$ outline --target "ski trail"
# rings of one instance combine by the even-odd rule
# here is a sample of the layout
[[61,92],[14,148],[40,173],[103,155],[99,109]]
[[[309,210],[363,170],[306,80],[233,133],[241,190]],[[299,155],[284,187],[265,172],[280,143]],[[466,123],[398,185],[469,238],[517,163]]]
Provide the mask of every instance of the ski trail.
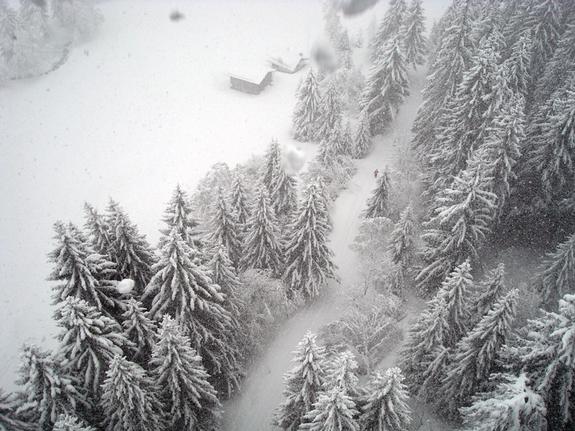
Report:
[[397,142],[408,145],[411,127],[421,100],[420,94],[426,70],[420,70],[411,77],[411,94],[402,106],[390,129],[383,135],[375,139],[373,151],[368,157],[356,162],[357,170],[347,189],[342,192],[335,202],[332,210],[333,230],[330,237],[330,242],[341,283],[331,282],[322,297],[312,305],[303,309],[287,320],[261,356],[249,371],[239,394],[225,404],[224,429],[228,431],[268,431],[276,429],[272,424],[275,410],[282,400],[283,376],[291,367],[292,353],[307,330],[316,332],[320,327],[342,316],[346,310],[346,286],[352,286],[359,282],[358,265],[355,254],[349,247],[357,233],[363,209],[367,200],[376,184],[373,174],[376,168],[382,171],[386,166],[392,168],[397,160],[398,153]]

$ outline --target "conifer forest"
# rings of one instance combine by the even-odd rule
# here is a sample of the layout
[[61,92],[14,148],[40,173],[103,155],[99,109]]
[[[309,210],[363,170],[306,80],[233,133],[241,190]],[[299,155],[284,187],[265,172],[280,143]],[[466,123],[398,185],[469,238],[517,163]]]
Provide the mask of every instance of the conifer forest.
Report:
[[575,0],[42,0],[0,0],[0,237],[0,431],[575,431]]

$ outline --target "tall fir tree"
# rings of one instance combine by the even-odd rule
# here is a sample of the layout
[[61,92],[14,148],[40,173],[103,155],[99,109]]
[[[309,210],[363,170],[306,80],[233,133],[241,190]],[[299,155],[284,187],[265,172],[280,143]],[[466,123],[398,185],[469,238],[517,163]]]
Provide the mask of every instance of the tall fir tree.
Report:
[[382,132],[387,125],[394,117],[405,97],[409,94],[407,74],[401,44],[401,37],[397,35],[388,41],[381,49],[370,68],[370,72],[360,99],[360,108],[369,114],[371,134],[375,135]]
[[21,358],[18,383],[23,387],[23,398],[17,413],[26,418],[28,422],[37,424],[39,430],[51,430],[59,415],[63,413],[72,413],[83,408],[88,408],[89,404],[85,393],[77,387],[80,386],[74,376],[63,370],[58,360],[48,353],[40,350],[34,346],[24,346]]
[[141,364],[146,364],[150,356],[152,348],[156,340],[156,326],[152,320],[148,317],[148,313],[141,303],[133,298],[129,298],[126,309],[122,317],[122,325],[123,331],[127,339],[133,343],[133,349],[129,353],[128,358],[131,360]]
[[122,312],[124,305],[118,296],[114,282],[110,281],[116,276],[115,265],[103,256],[95,252],[79,229],[71,224],[65,225],[58,221],[54,227],[55,233],[56,247],[49,255],[49,260],[55,266],[48,279],[59,283],[54,286],[54,303],[60,303],[69,297],[83,299],[100,310],[112,315],[117,318]]
[[318,120],[320,113],[320,103],[321,99],[319,89],[319,85],[314,70],[310,68],[309,72],[297,91],[297,101],[293,116],[294,138],[299,141],[308,141],[313,140],[316,135],[316,130],[318,126]]
[[58,419],[55,423],[52,431],[97,431],[93,426],[88,425],[77,417],[71,414],[61,414]]
[[383,170],[378,178],[376,188],[373,190],[372,195],[367,202],[367,207],[363,214],[363,216],[367,218],[386,217],[389,215],[389,206],[390,182],[388,173]]
[[559,298],[566,294],[575,292],[575,233],[570,236],[563,243],[559,244],[554,252],[548,254],[545,259],[540,270],[539,277],[539,289],[543,296],[544,301],[550,305],[555,305]]
[[361,111],[359,121],[355,133],[353,137],[353,156],[358,159],[364,158],[369,152],[371,148],[372,144],[372,137],[370,129],[369,113],[366,111]]
[[315,139],[319,141],[329,139],[335,127],[341,122],[342,116],[342,103],[340,95],[341,91],[337,86],[333,76],[326,79],[325,89],[322,91],[322,95],[320,101],[320,112],[318,118]]
[[277,140],[273,139],[269,145],[265,155],[265,161],[263,169],[263,176],[262,181],[267,189],[269,194],[271,194],[273,190],[274,184],[274,179],[275,173],[277,168],[281,162],[281,152],[279,144]]
[[505,292],[505,283],[504,279],[505,273],[505,268],[502,262],[498,266],[488,272],[483,281],[479,283],[474,293],[472,312],[473,317],[477,321],[481,320],[489,311],[492,307],[501,297]]
[[410,204],[401,212],[400,217],[391,234],[390,243],[390,250],[393,263],[400,266],[405,269],[411,266],[415,258],[416,246],[416,233],[415,218]]
[[215,208],[214,215],[211,222],[211,231],[209,237],[209,241],[216,248],[222,245],[227,249],[230,258],[233,264],[237,267],[240,261],[242,254],[242,249],[240,232],[234,215],[227,203],[224,196],[223,190],[219,188]]
[[151,301],[150,318],[158,322],[166,315],[170,315],[186,328],[193,347],[202,357],[210,375],[222,385],[221,390],[228,395],[237,387],[239,375],[238,354],[231,339],[231,330],[235,327],[234,318],[223,306],[224,298],[219,287],[209,276],[209,270],[193,259],[194,253],[175,230],[165,239],[158,263],[153,266],[154,274],[144,293],[144,298]]
[[285,387],[283,395],[285,399],[279,407],[276,417],[276,425],[284,430],[296,430],[305,420],[305,415],[312,410],[314,405],[317,401],[320,393],[324,389],[325,367],[325,348],[317,344],[316,336],[308,331],[296,349],[294,361],[296,365],[285,377]]
[[111,246],[111,236],[110,227],[106,222],[105,217],[96,210],[93,206],[88,203],[84,203],[85,221],[85,228],[88,233],[91,244],[95,251],[104,256],[109,257]]
[[273,180],[273,188],[270,197],[270,201],[278,218],[282,220],[288,220],[296,209],[297,207],[297,182],[294,176],[291,175],[287,172],[285,167],[281,163],[277,166]]
[[229,257],[227,250],[224,246],[220,246],[214,253],[210,262],[211,275],[213,282],[220,286],[221,290],[224,295],[224,300],[223,305],[232,315],[237,317],[239,314],[239,304],[238,291],[241,287],[241,282],[238,277],[237,273]]
[[122,332],[121,328],[117,322],[101,314],[97,309],[86,302],[77,298],[69,297],[61,304],[56,313],[57,321],[62,330],[58,337],[60,342],[59,354],[63,357],[63,367],[71,373],[77,373],[83,385],[91,395],[97,397],[104,374],[110,362],[114,356],[123,354],[123,348],[131,348],[131,344]]
[[168,412],[168,418],[169,426],[173,429],[195,431],[211,431],[216,430],[221,408],[216,391],[208,381],[209,376],[202,363],[202,359],[190,345],[190,341],[176,321],[166,314],[163,319],[158,336],[159,340],[154,349],[150,365],[155,387],[160,389],[160,398]]
[[249,204],[249,196],[242,180],[239,175],[236,175],[233,180],[230,199],[230,205],[235,214],[235,217],[239,226],[240,230],[244,230],[250,215]]
[[286,247],[286,267],[284,273],[284,279],[290,291],[302,293],[306,299],[311,299],[317,296],[327,280],[336,278],[335,272],[336,268],[332,260],[332,253],[328,246],[326,237],[329,227],[326,222],[328,218],[325,214],[326,209],[322,204],[320,195],[315,185],[310,185],[306,191],[304,201],[301,206],[300,212],[289,228],[289,241]]
[[[5,431],[37,431],[38,427],[37,424],[24,421],[22,417],[17,414],[17,410],[22,400],[15,394],[6,394],[0,387],[0,430]],[[0,2],[0,8],[2,5],[0,0]]]
[[384,374],[377,372],[370,382],[370,387],[368,396],[360,417],[361,429],[377,431],[398,431],[407,429],[411,421],[411,411],[407,403],[409,396],[406,388],[403,382],[404,378],[399,368],[388,368]]
[[359,431],[360,427],[356,419],[358,412],[356,408],[355,403],[341,388],[336,387],[325,393],[321,393],[318,398],[318,401],[314,404],[314,408],[306,414],[303,424],[299,426],[298,430],[319,431]]
[[512,46],[509,56],[504,60],[503,65],[507,71],[509,80],[508,84],[512,92],[525,98],[529,92],[530,80],[530,59],[532,47],[532,42],[529,32],[526,31]]
[[511,291],[495,303],[488,313],[479,322],[468,335],[457,344],[453,357],[453,361],[447,373],[441,392],[441,400],[445,403],[450,414],[459,417],[459,407],[469,405],[471,398],[488,378],[496,360],[499,350],[509,336],[515,315],[515,307],[519,292],[515,289]]
[[188,195],[178,183],[168,203],[162,219],[166,226],[161,232],[165,237],[172,229],[176,229],[184,240],[196,248],[201,248],[202,244],[196,231],[199,224],[194,218],[192,213],[192,209]]
[[407,6],[405,0],[390,0],[388,8],[384,17],[379,26],[370,46],[370,51],[371,61],[373,62],[378,58],[386,43],[390,40],[400,35],[402,26],[407,18]]
[[152,272],[151,268],[156,260],[154,253],[147,241],[144,235],[140,234],[136,225],[132,223],[127,215],[116,202],[111,200],[107,210],[108,223],[111,227],[112,236],[111,257],[113,262],[117,264],[116,269],[120,278],[129,278],[135,281],[135,294],[140,295],[152,276]]
[[425,64],[425,56],[427,52],[427,41],[425,35],[425,19],[422,6],[422,0],[412,0],[406,15],[403,25],[402,34],[404,41],[406,63],[413,66],[414,70],[419,65]]
[[358,364],[356,362],[352,353],[348,351],[343,352],[338,354],[326,371],[325,384],[326,389],[336,388],[340,389],[342,393],[350,397],[350,399],[357,403],[362,393],[357,375]]
[[106,378],[102,386],[102,396],[100,402],[104,418],[103,428],[107,431],[156,431],[165,429],[164,406],[158,398],[158,389],[143,368],[121,356],[117,355],[112,360],[109,369],[106,373]]
[[261,186],[257,193],[256,200],[251,210],[252,215],[248,221],[246,238],[245,239],[245,252],[242,260],[241,267],[245,269],[249,268],[264,269],[270,269],[275,276],[280,275],[283,264],[283,245],[280,238],[278,222],[273,208],[270,203],[269,196],[266,189]]

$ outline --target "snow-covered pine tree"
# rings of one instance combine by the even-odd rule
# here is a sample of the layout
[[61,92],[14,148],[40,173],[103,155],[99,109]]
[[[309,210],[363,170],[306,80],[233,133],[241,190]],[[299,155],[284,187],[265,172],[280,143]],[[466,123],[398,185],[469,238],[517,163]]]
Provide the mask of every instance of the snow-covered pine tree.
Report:
[[242,247],[240,239],[241,232],[234,215],[227,203],[224,196],[223,190],[219,187],[215,208],[214,215],[211,222],[211,231],[208,238],[210,243],[217,249],[221,244],[227,249],[229,257],[236,268],[239,264],[242,255]]
[[530,65],[532,45],[531,38],[529,32],[526,32],[512,45],[510,54],[503,63],[503,67],[508,71],[508,83],[509,87],[514,94],[523,96],[524,99],[529,92],[530,78]]
[[369,114],[371,135],[382,132],[387,125],[394,117],[405,97],[409,94],[407,74],[401,44],[401,37],[397,34],[387,42],[381,49],[370,68],[370,72],[360,99],[360,108]]
[[340,387],[335,387],[327,392],[322,392],[315,403],[314,408],[305,415],[304,422],[299,426],[298,430],[316,431],[359,431],[360,428],[356,418],[358,414],[355,403]]
[[359,121],[355,133],[353,137],[353,154],[355,158],[360,159],[365,157],[369,152],[371,148],[372,144],[372,137],[370,129],[369,113],[366,111],[361,111]]
[[504,279],[505,271],[504,263],[500,263],[498,266],[488,272],[483,281],[479,283],[476,289],[472,303],[472,316],[477,321],[481,320],[501,297],[506,292]]
[[405,0],[390,0],[388,8],[381,23],[380,24],[374,37],[370,44],[370,57],[373,64],[379,57],[381,52],[388,41],[396,37],[401,35],[401,30],[405,20],[407,17],[407,6]]
[[196,248],[202,248],[202,243],[198,237],[196,230],[199,224],[193,217],[191,204],[187,193],[178,184],[175,189],[163,215],[162,220],[168,227],[160,230],[164,236],[169,234],[174,227],[178,231],[182,238],[192,246]]
[[107,431],[156,431],[165,429],[165,419],[164,406],[161,402],[158,395],[158,389],[143,368],[120,355],[116,355],[112,360],[109,368],[106,373],[106,378],[102,386],[101,407],[104,418],[103,428]]
[[237,291],[241,286],[241,282],[238,277],[237,273],[229,257],[227,250],[222,244],[214,253],[210,262],[211,275],[213,282],[220,286],[221,290],[224,295],[224,299],[223,306],[234,316],[239,316],[239,301]]
[[135,281],[135,294],[140,295],[152,276],[151,266],[156,262],[156,257],[152,249],[148,243],[144,235],[140,234],[136,225],[130,221],[128,216],[117,203],[111,200],[107,210],[107,221],[113,231],[111,236],[113,240],[110,254],[113,262],[117,265],[116,269],[120,278],[129,278]]
[[150,365],[155,387],[160,389],[160,398],[168,412],[168,422],[171,429],[195,431],[212,431],[216,429],[221,407],[215,390],[208,380],[209,376],[202,363],[202,359],[190,345],[190,341],[176,321],[167,315],[163,318],[158,337],[159,341],[154,348]]
[[575,233],[566,239],[563,243],[559,244],[554,252],[548,254],[540,269],[539,280],[539,288],[543,296],[544,301],[549,305],[555,305],[559,298],[566,294],[575,292]]
[[324,389],[325,369],[325,347],[317,345],[316,336],[308,331],[300,342],[296,351],[294,361],[297,365],[285,375],[285,383],[284,394],[285,399],[279,407],[276,416],[276,425],[284,430],[296,430],[304,420],[305,415],[312,410],[320,393]]
[[23,349],[19,374],[18,384],[22,386],[22,397],[17,413],[28,420],[27,422],[37,424],[39,430],[51,430],[59,415],[63,413],[72,413],[82,408],[89,408],[85,393],[78,388],[79,384],[75,377],[63,370],[57,359],[47,352],[42,351],[35,346],[25,345]]
[[540,317],[529,322],[516,346],[513,345],[511,359],[514,364],[518,364],[526,371],[535,391],[544,399],[547,410],[548,429],[562,431],[572,430],[575,425],[575,414],[573,410],[575,405],[575,295],[567,294],[559,302],[559,309],[557,313],[542,311]]
[[83,299],[100,310],[117,318],[123,310],[124,304],[119,298],[114,284],[111,280],[116,276],[115,265],[104,257],[93,250],[80,230],[71,224],[65,225],[58,221],[54,226],[56,247],[49,255],[49,261],[55,266],[48,279],[59,283],[54,286],[54,303],[57,304],[69,297]]
[[244,269],[252,268],[261,269],[270,269],[274,275],[278,276],[281,272],[283,261],[283,245],[280,238],[278,222],[265,187],[260,186],[257,196],[251,211],[251,216],[248,221],[247,230],[244,246],[245,252],[242,259],[241,266]]
[[326,390],[337,388],[341,390],[343,394],[349,396],[351,400],[357,403],[362,393],[361,388],[360,390],[357,374],[358,365],[354,358],[354,355],[350,351],[346,351],[339,353],[330,365],[327,370],[325,381],[325,386]]
[[58,418],[53,427],[52,431],[97,431],[94,427],[87,425],[77,417],[71,414],[61,414]]
[[334,76],[326,79],[326,86],[322,93],[320,101],[319,115],[317,121],[317,126],[315,135],[315,139],[318,141],[329,139],[335,127],[341,122],[342,114],[342,102],[340,96],[341,90],[337,87]]
[[361,429],[377,431],[398,431],[407,429],[411,421],[411,411],[407,403],[409,396],[405,384],[403,383],[404,377],[400,369],[394,367],[386,370],[384,374],[380,372],[376,372],[375,376],[370,381],[366,403],[363,407],[360,419]]
[[234,317],[223,307],[224,299],[219,286],[209,277],[209,270],[200,265],[193,258],[194,253],[187,243],[183,240],[175,229],[164,242],[159,261],[153,267],[154,274],[143,295],[145,299],[151,299],[150,318],[159,322],[166,314],[172,316],[187,330],[193,347],[202,357],[210,375],[222,385],[222,391],[229,395],[236,386],[239,378],[237,351],[231,338],[231,330],[237,325],[234,321]]
[[351,127],[350,123],[348,121],[345,126],[342,130],[341,141],[338,151],[340,155],[348,157],[352,157],[354,153],[354,141],[352,136]]
[[277,140],[273,139],[269,145],[265,155],[265,161],[262,181],[266,188],[269,194],[271,194],[273,190],[274,185],[274,181],[273,181],[277,167],[281,162],[281,152],[279,144]]
[[384,171],[379,174],[376,188],[373,190],[372,195],[367,202],[367,207],[363,214],[365,218],[387,217],[389,212],[389,202],[390,184],[388,172]]
[[408,269],[415,259],[416,245],[416,233],[415,218],[410,204],[401,213],[400,218],[391,234],[390,245],[390,249],[392,261],[397,265],[399,265],[404,269]]
[[25,422],[22,418],[17,415],[16,411],[22,400],[15,394],[6,394],[0,387],[0,431],[37,431],[38,427],[37,424]]
[[469,405],[472,396],[478,391],[489,376],[500,349],[510,334],[512,325],[515,315],[515,307],[519,292],[515,288],[496,302],[487,314],[479,322],[468,335],[457,344],[453,356],[453,360],[443,384],[441,392],[441,402],[446,404],[448,412],[453,416],[458,417],[459,407]]
[[249,206],[249,197],[246,189],[240,176],[236,175],[233,180],[230,199],[230,204],[233,211],[234,211],[235,217],[241,231],[243,232],[247,223],[247,221],[250,215]]
[[93,206],[86,202],[84,205],[85,220],[86,220],[84,227],[88,234],[92,245],[96,252],[104,256],[109,257],[111,246],[111,238],[110,227],[107,223],[103,215],[99,214],[97,210]]
[[472,406],[461,408],[465,431],[491,431],[495,430],[506,431],[539,431],[547,429],[547,423],[545,418],[546,410],[544,400],[529,386],[527,376],[523,373],[518,377],[507,374],[503,375],[494,375],[488,380],[493,381],[500,381],[493,390],[474,396]]
[[425,19],[422,6],[422,0],[412,0],[403,23],[402,36],[404,40],[406,63],[413,66],[414,70],[419,65],[425,64],[425,56],[427,52],[427,41],[425,35],[425,26],[424,21]]
[[150,356],[154,344],[156,340],[156,325],[148,318],[148,313],[139,301],[131,297],[127,302],[126,310],[122,316],[122,323],[123,331],[127,338],[133,343],[134,349],[128,355],[129,359],[141,364],[146,364]]
[[347,30],[343,29],[338,38],[335,44],[336,53],[337,57],[337,62],[338,66],[348,71],[350,71],[353,67],[352,52],[350,39]]
[[273,188],[270,197],[270,201],[278,218],[282,220],[289,220],[294,211],[297,209],[297,182],[294,176],[290,176],[281,162],[276,168],[273,180]]
[[322,5],[324,22],[325,31],[331,43],[334,44],[338,41],[340,35],[344,30],[339,17],[338,10],[336,7],[336,3],[331,0],[325,0]]
[[62,330],[58,338],[60,342],[59,354],[63,359],[63,365],[65,369],[78,374],[83,385],[92,395],[97,395],[102,380],[109,363],[115,355],[122,355],[122,348],[131,348],[131,344],[122,332],[121,328],[117,322],[101,314],[96,307],[90,305],[85,301],[72,297],[68,297],[62,302],[56,313],[57,321]]
[[302,293],[307,299],[314,299],[328,280],[336,278],[335,272],[336,268],[332,260],[332,253],[327,244],[327,233],[329,229],[327,222],[326,209],[322,203],[322,199],[316,186],[311,184],[305,192],[305,199],[301,206],[300,212],[289,228],[289,239],[286,249],[286,265],[284,273],[284,279],[289,291]]
[[427,244],[423,256],[425,264],[415,279],[421,289],[428,291],[433,291],[450,271],[460,262],[467,257],[477,258],[477,251],[489,232],[496,207],[496,195],[489,190],[490,179],[483,176],[481,165],[464,170],[461,175],[455,178],[452,185],[440,193],[436,200],[438,204],[434,211],[430,220],[424,224],[425,230],[423,238]]
[[423,91],[423,101],[418,110],[413,127],[414,135],[412,145],[417,151],[419,159],[423,161],[427,160],[430,151],[434,147],[436,139],[436,130],[438,122],[447,101],[454,95],[457,88],[462,79],[464,71],[469,67],[473,46],[470,36],[472,20],[470,6],[474,0],[462,0],[454,3],[449,13],[449,22],[445,23],[446,27],[442,34],[441,43],[428,72],[426,85]]

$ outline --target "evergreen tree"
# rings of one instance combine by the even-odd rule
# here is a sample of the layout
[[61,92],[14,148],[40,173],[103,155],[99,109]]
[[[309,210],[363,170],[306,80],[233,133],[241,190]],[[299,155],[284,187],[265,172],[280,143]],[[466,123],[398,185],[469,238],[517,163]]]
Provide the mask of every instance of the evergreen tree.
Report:
[[356,374],[358,366],[352,353],[348,351],[343,352],[338,354],[327,371],[325,382],[325,386],[327,390],[334,388],[340,390],[342,394],[348,396],[352,401],[357,402],[362,394],[362,392],[359,387],[358,378]]
[[489,376],[500,348],[510,334],[515,314],[515,306],[518,296],[518,291],[514,289],[496,302],[487,314],[480,321],[467,336],[460,341],[456,347],[452,364],[448,372],[441,391],[442,395],[442,401],[447,404],[449,413],[457,416],[459,407],[469,404],[471,396],[479,389],[481,385]]
[[238,277],[235,269],[230,259],[229,259],[227,250],[224,246],[220,246],[214,254],[210,262],[211,275],[213,282],[220,286],[221,290],[224,295],[224,306],[232,315],[237,316],[239,315],[239,301],[237,292],[241,286],[241,282]]
[[548,429],[552,430],[565,431],[572,429],[575,424],[573,408],[575,404],[574,396],[575,370],[575,295],[567,294],[559,302],[559,309],[557,313],[543,311],[540,317],[529,322],[522,336],[513,348],[510,357],[514,364],[520,364],[527,374],[536,392],[541,395],[545,403],[547,410]]
[[327,224],[326,208],[322,204],[316,185],[312,185],[306,190],[305,199],[299,214],[289,228],[289,241],[286,247],[286,267],[284,273],[284,279],[290,291],[302,293],[306,298],[311,299],[317,296],[328,279],[335,279],[335,266],[332,260],[332,251],[328,248],[326,235],[329,228]]
[[363,214],[365,218],[387,217],[389,212],[388,206],[389,202],[390,183],[388,173],[385,171],[382,172],[377,180],[377,187],[373,190],[372,195],[367,202],[367,207]]
[[109,258],[109,254],[111,249],[111,238],[110,227],[107,223],[103,215],[99,214],[95,208],[86,202],[84,205],[85,217],[86,221],[84,226],[89,235],[93,249],[98,253]]
[[269,194],[271,194],[273,190],[274,184],[274,178],[277,167],[281,164],[281,153],[279,143],[274,139],[270,144],[267,151],[265,155],[265,161],[263,177],[262,181],[266,188]]
[[407,403],[408,397],[407,390],[403,382],[404,378],[399,368],[391,368],[386,370],[385,374],[377,372],[370,382],[369,394],[367,400],[360,417],[361,429],[377,431],[399,431],[407,429],[411,421],[411,412]]
[[505,268],[503,263],[501,263],[487,274],[484,281],[479,284],[473,300],[473,309],[472,314],[475,318],[478,321],[484,317],[505,292],[505,286],[504,282]]
[[548,254],[541,268],[539,277],[540,281],[540,291],[542,292],[544,300],[547,304],[555,304],[557,300],[567,293],[573,293],[575,290],[575,234],[572,234],[567,240],[558,245],[555,251]]
[[242,262],[242,268],[270,269],[276,275],[280,274],[283,262],[282,249],[282,244],[280,240],[278,223],[273,208],[271,207],[267,191],[264,187],[260,187],[253,207],[251,211],[252,215],[248,221],[245,243],[245,251]]
[[352,157],[354,152],[354,143],[351,132],[351,127],[348,121],[343,129],[342,126],[341,133],[341,139],[339,142],[340,144],[338,150],[338,154],[348,157]]
[[342,114],[342,102],[340,96],[341,91],[336,85],[334,76],[325,80],[327,83],[320,100],[320,111],[317,122],[317,127],[315,137],[316,140],[321,141],[325,139],[329,139],[335,127],[341,122]]
[[404,57],[402,52],[400,36],[395,36],[384,45],[371,67],[370,73],[360,99],[360,108],[369,114],[370,124],[370,129],[373,135],[382,132],[387,124],[392,120],[404,99],[409,93],[407,76]]
[[84,387],[88,389],[91,394],[98,394],[100,383],[111,359],[116,355],[121,355],[123,347],[131,348],[131,343],[127,340],[117,322],[103,315],[94,307],[82,300],[73,297],[69,297],[63,301],[56,314],[58,325],[63,329],[59,336],[60,346],[59,352],[63,359],[63,365],[66,371],[77,373]]
[[501,380],[493,390],[474,396],[472,405],[461,409],[465,431],[513,431],[517,430],[526,431],[538,431],[545,430],[547,425],[545,417],[546,409],[542,398],[529,385],[525,373],[517,377],[507,375],[490,377],[490,381]]
[[172,229],[176,229],[183,239],[195,248],[202,248],[201,242],[197,237],[196,227],[200,224],[193,218],[192,209],[188,195],[179,185],[177,185],[168,204],[163,216],[163,222],[168,226],[160,231],[165,236],[170,233]]
[[135,281],[136,288],[135,293],[140,294],[148,283],[152,275],[151,267],[156,260],[155,254],[146,240],[144,235],[140,234],[135,224],[131,222],[127,215],[116,202],[110,201],[108,208],[108,223],[111,227],[111,235],[112,239],[111,254],[112,260],[117,266],[117,271],[120,278],[129,278]]
[[408,205],[402,212],[399,220],[391,234],[390,249],[392,261],[397,265],[401,265],[402,268],[406,269],[411,266],[415,257],[416,243],[415,221],[411,205]]
[[324,388],[325,368],[325,349],[316,343],[316,336],[308,331],[300,342],[296,351],[294,361],[296,365],[285,377],[285,384],[284,395],[285,399],[280,406],[276,418],[276,425],[284,430],[297,430],[300,425],[304,420],[305,415],[312,410],[314,405],[318,399],[320,393]]
[[96,431],[96,429],[91,426],[87,425],[82,421],[75,416],[67,414],[61,414],[58,419],[55,423],[52,431]]
[[60,413],[71,413],[82,407],[89,407],[84,393],[77,389],[78,383],[72,375],[66,373],[54,358],[46,352],[42,352],[36,346],[24,346],[22,355],[18,382],[23,388],[23,397],[18,413],[37,425],[42,430],[51,430]]
[[164,407],[158,397],[158,390],[142,367],[117,354],[113,359],[106,374],[106,378],[102,386],[101,408],[104,415],[104,430],[109,431],[156,431],[164,429]]
[[425,62],[425,55],[427,51],[427,41],[424,34],[425,32],[424,17],[422,5],[422,0],[412,0],[403,25],[403,34],[405,50],[406,63],[412,65],[415,70],[417,65],[423,65]]
[[159,342],[155,346],[150,364],[156,388],[161,388],[161,398],[168,409],[169,424],[172,429],[196,431],[212,431],[216,429],[221,407],[215,390],[208,380],[209,376],[202,363],[202,359],[190,345],[190,341],[181,328],[172,318],[166,315],[163,319],[158,338]]
[[[24,422],[16,413],[16,411],[21,402],[17,397],[11,394],[5,394],[1,388],[0,390],[0,430],[5,431],[37,431],[38,427],[36,424]],[[0,7],[3,5],[0,1]]]
[[231,207],[235,214],[235,217],[239,226],[241,230],[245,229],[248,219],[250,215],[249,208],[249,200],[247,194],[247,192],[239,175],[236,175],[233,180],[232,187],[230,202]]
[[371,148],[372,144],[372,138],[370,130],[370,126],[369,115],[367,111],[361,111],[360,118],[353,141],[353,153],[354,157],[358,159],[363,158],[368,154]]
[[286,170],[281,163],[276,169],[273,181],[274,186],[270,196],[270,200],[275,212],[276,216],[282,219],[289,219],[291,215],[297,208],[297,198],[296,179],[287,173]]
[[459,176],[454,178],[452,186],[442,191],[436,199],[439,205],[435,209],[430,220],[423,225],[426,229],[423,235],[427,247],[423,255],[426,265],[417,275],[416,280],[421,288],[425,290],[433,290],[448,273],[463,259],[467,257],[477,258],[477,251],[490,229],[496,207],[496,195],[489,191],[490,179],[483,176],[481,166],[477,166],[472,169],[467,169]]
[[404,0],[390,0],[388,8],[384,17],[371,43],[370,49],[371,61],[375,62],[388,41],[395,38],[400,35],[402,26],[407,17],[407,6]]
[[297,91],[297,101],[293,116],[294,138],[299,141],[309,141],[314,139],[318,125],[318,120],[320,113],[320,97],[319,86],[314,71],[310,68],[307,76]]
[[447,101],[455,94],[457,88],[463,77],[463,73],[470,65],[473,46],[470,36],[471,28],[471,8],[472,0],[462,0],[455,3],[445,16],[447,20],[440,46],[431,65],[428,73],[426,85],[423,91],[423,101],[418,110],[413,127],[414,136],[412,146],[416,149],[420,160],[425,161],[436,142],[436,130]]
[[72,297],[85,300],[99,310],[116,315],[122,310],[123,304],[118,298],[114,283],[110,281],[115,275],[115,265],[107,260],[92,249],[87,240],[80,231],[72,224],[65,225],[58,221],[54,226],[57,247],[49,254],[49,261],[55,266],[48,279],[59,283],[54,286],[54,303],[58,304],[67,298]]
[[355,402],[340,388],[336,387],[325,393],[321,393],[318,398],[318,401],[314,404],[314,408],[305,415],[305,423],[299,426],[298,430],[321,431],[359,431],[360,427],[355,418],[359,412],[356,409]]
[[240,231],[238,227],[233,213],[226,203],[222,189],[219,188],[214,215],[211,224],[211,233],[209,237],[210,242],[216,247],[223,245],[227,250],[230,258],[236,268],[242,256],[242,248],[239,235]]
[[210,375],[222,385],[222,389],[227,395],[237,386],[238,376],[237,352],[231,340],[231,329],[237,326],[232,315],[223,307],[224,299],[219,286],[208,276],[208,270],[193,260],[193,252],[176,231],[172,231],[169,237],[165,239],[158,263],[153,266],[154,274],[144,293],[144,298],[151,298],[150,318],[159,322],[166,314],[171,316],[185,328],[194,348],[202,357]]
[[130,352],[129,358],[136,362],[145,364],[149,358],[156,338],[156,326],[149,318],[147,312],[140,302],[133,298],[129,298],[126,309],[123,315],[122,327],[126,338],[132,342],[134,346],[133,352]]
[[532,47],[531,37],[527,31],[512,45],[510,55],[503,63],[504,68],[508,71],[508,84],[511,90],[514,94],[523,96],[524,99],[529,92],[530,80],[530,59]]

